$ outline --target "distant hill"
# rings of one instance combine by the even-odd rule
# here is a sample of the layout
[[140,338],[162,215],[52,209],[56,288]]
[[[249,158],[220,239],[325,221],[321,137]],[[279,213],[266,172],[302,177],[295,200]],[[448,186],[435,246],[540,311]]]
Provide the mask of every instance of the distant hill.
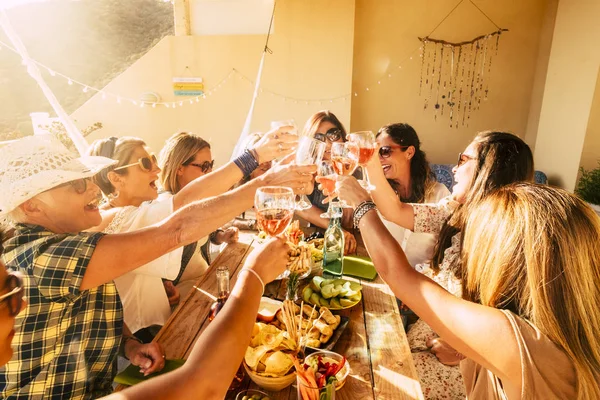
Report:
[[[173,33],[173,6],[160,0],[51,0],[43,2],[38,2],[9,9],[7,13],[14,27],[27,47],[32,58],[72,78],[100,89],[125,70],[164,37]],[[37,85],[27,73],[18,56],[5,48],[0,53],[0,140],[6,139],[11,132],[19,131],[26,133],[31,131],[29,113],[39,111],[53,112]],[[93,93],[82,93],[82,88],[76,85],[69,86],[63,78],[54,78],[44,75],[55,94],[68,113],[72,112],[85,102]],[[8,40],[0,28],[0,40],[9,44]]]

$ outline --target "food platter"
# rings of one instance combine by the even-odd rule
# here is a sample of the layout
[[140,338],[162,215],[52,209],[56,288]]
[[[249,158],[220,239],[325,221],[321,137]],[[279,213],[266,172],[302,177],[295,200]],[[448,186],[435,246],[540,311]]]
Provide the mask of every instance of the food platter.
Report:
[[362,300],[362,287],[359,283],[339,278],[337,279],[325,279],[319,276],[315,276],[301,291],[301,297],[306,303],[326,307],[332,310],[340,310],[352,308]]

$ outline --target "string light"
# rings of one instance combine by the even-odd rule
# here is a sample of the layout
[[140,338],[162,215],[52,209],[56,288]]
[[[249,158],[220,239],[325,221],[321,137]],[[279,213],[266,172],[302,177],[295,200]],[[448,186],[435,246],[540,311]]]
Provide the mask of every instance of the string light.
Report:
[[[164,106],[168,108],[177,108],[177,101],[180,106],[184,106],[184,101],[188,101],[190,105],[200,102],[200,99],[205,100],[215,92],[233,76],[254,85],[254,81],[246,76],[236,69],[234,67],[225,78],[218,82],[212,88],[207,90],[201,95],[191,99],[177,100],[173,102],[156,102],[152,104],[153,109],[157,106]],[[83,83],[55,71],[47,66],[30,58],[30,62],[37,64],[41,69],[45,70],[53,77],[59,77],[67,80],[68,85],[77,85],[82,86],[82,90],[85,94],[92,90],[100,94],[103,100],[107,99],[107,96],[113,96],[120,105],[122,99],[132,104],[137,106],[139,102],[134,99],[118,95]],[[345,101],[352,97],[352,93],[356,98],[361,93],[360,89],[348,94],[334,97],[317,99],[311,99],[297,98],[289,96],[261,87],[258,92],[261,94],[268,94],[274,98],[279,98],[286,102],[293,102],[295,105],[301,102],[307,105],[312,104],[317,104],[321,105],[327,102],[331,104],[340,100]],[[414,52],[420,51],[421,58],[423,47],[418,47],[396,67],[402,70],[402,63],[406,61],[412,61]],[[5,47],[14,53],[18,53],[17,51],[5,43],[0,40],[0,48]],[[392,78],[392,73],[386,72],[382,76]],[[366,92],[371,90],[369,86],[364,86],[362,91]],[[377,80],[377,84],[381,86],[381,78]],[[143,103],[138,105],[144,107]]]

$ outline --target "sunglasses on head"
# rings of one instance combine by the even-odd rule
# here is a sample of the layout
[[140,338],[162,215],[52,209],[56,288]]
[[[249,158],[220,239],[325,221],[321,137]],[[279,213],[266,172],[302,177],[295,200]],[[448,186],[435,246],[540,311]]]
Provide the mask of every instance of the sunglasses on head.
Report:
[[381,158],[389,158],[391,155],[394,149],[398,149],[396,148],[402,149],[402,151],[406,150],[406,149],[411,146],[382,146],[379,150],[379,154]]
[[212,170],[214,165],[214,160],[210,161],[206,161],[202,163],[194,163],[192,162],[185,165],[191,165],[200,168],[203,173],[206,173]]
[[8,292],[0,296],[0,304],[4,303],[6,302],[10,315],[13,317],[19,314],[20,311],[23,304],[23,298],[24,292],[23,281],[19,273],[14,272],[10,272],[7,277],[4,285]]
[[474,160],[477,158],[465,154],[461,152],[458,156],[457,167],[459,167],[467,162],[467,161]]
[[144,157],[140,158],[137,162],[119,167],[114,169],[114,171],[116,171],[128,168],[134,166],[138,165],[144,172],[149,172],[153,170],[154,166],[158,165],[157,157],[153,154],[148,157]]
[[322,142],[329,140],[330,142],[334,142],[339,141],[342,137],[342,132],[340,129],[336,128],[331,128],[325,133],[318,133],[320,132],[315,133],[314,138]]

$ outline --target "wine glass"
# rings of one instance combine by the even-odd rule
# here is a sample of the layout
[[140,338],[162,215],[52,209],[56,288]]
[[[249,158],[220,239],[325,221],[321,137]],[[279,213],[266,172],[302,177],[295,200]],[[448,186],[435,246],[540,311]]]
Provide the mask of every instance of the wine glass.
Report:
[[[330,196],[335,192],[335,186],[337,179],[337,175],[335,171],[331,162],[326,161],[322,161],[319,165],[318,169],[319,181],[323,188],[327,190]],[[332,206],[332,201],[330,201],[327,212],[321,214],[320,217],[323,218],[336,218],[341,217],[341,214],[334,214]]]
[[[297,165],[319,165],[321,162],[327,146],[325,143],[307,136],[304,136],[300,138],[296,152],[296,156],[295,160]],[[302,195],[296,203],[296,210],[305,210],[312,207],[312,203],[306,195]]]
[[255,205],[257,225],[261,230],[265,232],[271,237],[276,236],[284,232],[291,222],[294,212],[295,207],[294,194],[291,188],[276,186],[268,186],[257,189],[255,196]]
[[[349,141],[344,143],[333,143],[331,149],[331,159],[333,168],[337,175],[349,176],[353,174],[358,165],[359,157],[359,148],[357,144]],[[341,200],[340,205],[345,208],[349,207],[345,201]]]
[[359,149],[359,156],[358,163],[361,168],[363,179],[359,181],[362,187],[367,190],[372,190],[376,189],[369,182],[365,167],[374,155],[377,145],[375,136],[372,131],[358,131],[360,132],[355,132],[348,135],[348,141],[357,144]]

